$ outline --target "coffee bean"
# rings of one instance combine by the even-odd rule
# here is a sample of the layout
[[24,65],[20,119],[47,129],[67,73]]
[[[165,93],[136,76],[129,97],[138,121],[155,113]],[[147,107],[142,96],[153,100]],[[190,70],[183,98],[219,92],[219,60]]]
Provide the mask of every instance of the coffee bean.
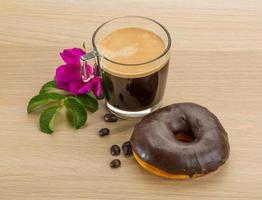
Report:
[[129,156],[132,155],[132,147],[130,141],[126,141],[128,142],[123,143],[122,147],[123,153],[125,156]]
[[115,159],[111,161],[110,166],[112,168],[117,168],[121,166],[121,161],[119,159]]
[[119,146],[118,145],[115,145],[111,146],[111,155],[116,156],[120,154],[121,150]]
[[104,121],[107,122],[116,122],[118,119],[114,114],[110,113],[106,114],[104,116]]
[[101,130],[100,128],[99,135],[101,137],[108,135],[109,135],[110,131],[108,128],[102,128]]

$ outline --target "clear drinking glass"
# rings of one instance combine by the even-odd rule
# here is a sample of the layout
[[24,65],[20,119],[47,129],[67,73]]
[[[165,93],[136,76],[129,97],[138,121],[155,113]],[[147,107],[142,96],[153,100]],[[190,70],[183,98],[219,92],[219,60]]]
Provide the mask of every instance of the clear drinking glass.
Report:
[[[109,20],[98,27],[93,35],[92,40],[93,51],[86,54],[81,57],[82,65],[90,59],[95,57],[96,63],[96,71],[102,78],[102,85],[106,100],[106,105],[109,111],[122,118],[132,118],[141,117],[159,108],[161,104],[165,89],[169,64],[169,56],[171,44],[171,39],[170,35],[164,26],[152,19],[138,16],[126,16]],[[153,59],[142,63],[119,63],[105,56],[97,44],[104,37],[115,30],[123,28],[131,28],[129,27],[142,28],[151,31],[160,37],[164,43],[165,48],[162,53]],[[87,77],[83,66],[82,69],[82,77],[84,81],[88,81],[92,77]]]

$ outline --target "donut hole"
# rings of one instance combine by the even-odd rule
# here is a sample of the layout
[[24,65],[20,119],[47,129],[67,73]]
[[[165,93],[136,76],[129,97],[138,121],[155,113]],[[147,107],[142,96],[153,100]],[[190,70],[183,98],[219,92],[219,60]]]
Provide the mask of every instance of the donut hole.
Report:
[[181,142],[190,143],[196,140],[196,139],[192,132],[175,132],[174,135],[176,139],[177,140]]

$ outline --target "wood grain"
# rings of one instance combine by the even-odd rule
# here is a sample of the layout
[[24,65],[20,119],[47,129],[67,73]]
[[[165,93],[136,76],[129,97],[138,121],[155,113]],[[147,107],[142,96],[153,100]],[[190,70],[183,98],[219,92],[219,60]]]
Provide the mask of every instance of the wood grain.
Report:
[[[164,0],[141,0],[125,1],[121,0],[97,1],[74,0],[36,1],[0,0],[0,108],[1,112],[0,129],[0,199],[6,200],[13,199],[39,200],[54,199],[58,200],[97,199],[144,199],[156,200],[163,199],[220,199],[262,199],[262,66],[262,2],[258,0],[220,0]],[[56,125],[56,131],[52,136],[43,134],[38,129],[38,114],[26,115],[26,106],[30,97],[36,94],[42,84],[53,77],[55,68],[62,63],[58,55],[62,48],[81,46],[83,41],[90,45],[90,39],[95,28],[107,19],[123,15],[142,15],[153,18],[165,25],[170,32],[174,42],[172,47],[171,66],[166,93],[164,99],[165,104],[188,101],[198,103],[206,106],[217,115],[229,134],[231,147],[230,159],[221,170],[199,179],[187,181],[171,181],[157,177],[146,172],[131,158],[120,156],[122,167],[116,170],[109,169],[108,165],[112,158],[109,153],[109,149],[112,144],[121,144],[129,138],[136,121],[121,121],[115,124],[105,124],[102,119],[105,112],[104,104],[100,101],[100,109],[97,113],[90,115],[86,128],[76,131],[67,125],[62,114]],[[112,135],[101,139],[96,135],[100,127],[110,127]]]

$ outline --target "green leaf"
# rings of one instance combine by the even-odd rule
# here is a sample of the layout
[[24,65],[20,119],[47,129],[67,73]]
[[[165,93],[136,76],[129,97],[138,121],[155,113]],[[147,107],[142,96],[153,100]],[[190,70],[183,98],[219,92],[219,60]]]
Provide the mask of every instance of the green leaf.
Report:
[[68,115],[68,119],[75,128],[78,129],[84,125],[87,119],[87,114],[85,109],[83,105],[79,101],[77,98],[73,97],[68,97],[64,102],[65,107],[66,105]]
[[51,90],[56,89],[56,83],[53,79],[53,81],[50,81],[44,84],[39,92],[39,94],[43,94],[46,93]]
[[56,93],[48,93],[44,94],[41,94],[37,95],[32,98],[31,99],[28,104],[27,108],[27,112],[30,113],[35,110],[42,106],[46,105],[52,102],[58,102],[65,98],[64,97],[64,96],[60,94]]
[[54,123],[55,117],[59,110],[61,110],[62,106],[52,106],[43,111],[43,112],[40,117],[40,130],[45,133],[49,134],[53,133],[54,127]]
[[98,108],[98,103],[96,98],[92,92],[89,93],[85,95],[79,95],[78,94],[77,99],[79,99],[86,109],[90,111],[91,112],[95,112]]
[[64,95],[68,93],[64,90],[59,89],[56,87],[56,83],[53,79],[53,81],[50,81],[44,84],[39,92],[39,94],[52,93],[57,93],[62,94]]

